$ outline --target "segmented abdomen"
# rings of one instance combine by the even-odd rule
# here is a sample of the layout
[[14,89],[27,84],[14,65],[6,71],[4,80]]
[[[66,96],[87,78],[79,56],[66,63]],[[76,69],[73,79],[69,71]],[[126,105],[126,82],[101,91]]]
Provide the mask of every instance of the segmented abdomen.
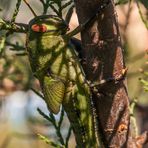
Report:
[[74,86],[69,87],[66,94],[65,99],[64,97],[63,105],[74,131],[75,137],[79,148],[97,148],[97,141],[95,135],[94,125],[93,120],[91,106],[91,101],[88,93],[85,84],[77,84],[80,82],[75,82],[77,83],[72,85]]
[[[75,73],[69,78],[68,85],[66,88],[66,93],[64,98],[63,105],[74,131],[74,132],[78,146],[76,147],[83,148],[98,148],[98,142],[96,138],[96,132],[94,128],[95,127],[93,117],[91,102],[91,96],[90,92],[89,87],[85,82],[84,74],[81,66],[78,60],[74,51],[74,49],[70,48],[71,49],[67,49],[67,54],[68,52],[69,60],[67,57],[67,64],[69,61],[69,67],[67,72],[70,73],[68,74]],[[70,55],[69,52],[72,52]]]

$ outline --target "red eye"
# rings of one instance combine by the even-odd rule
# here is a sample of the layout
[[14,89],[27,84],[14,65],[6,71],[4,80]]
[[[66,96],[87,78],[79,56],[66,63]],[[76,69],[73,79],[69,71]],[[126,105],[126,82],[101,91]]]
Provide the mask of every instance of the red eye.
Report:
[[47,31],[47,27],[44,25],[40,25],[40,32],[46,32]]
[[35,24],[33,25],[32,25],[31,29],[35,32],[46,32],[47,31],[47,27],[45,25],[41,24],[42,25]]

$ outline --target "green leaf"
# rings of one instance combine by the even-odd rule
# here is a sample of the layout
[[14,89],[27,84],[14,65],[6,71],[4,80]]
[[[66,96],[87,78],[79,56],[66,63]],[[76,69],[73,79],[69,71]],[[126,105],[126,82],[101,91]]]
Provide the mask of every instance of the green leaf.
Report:
[[141,78],[139,79],[141,83],[145,86],[148,86],[148,81],[145,80]]
[[48,144],[54,147],[55,148],[65,148],[65,147],[58,144],[57,144],[48,138],[40,134],[37,134],[41,140],[42,140]]
[[5,44],[5,39],[7,38],[3,37],[0,37],[0,56],[2,54]]

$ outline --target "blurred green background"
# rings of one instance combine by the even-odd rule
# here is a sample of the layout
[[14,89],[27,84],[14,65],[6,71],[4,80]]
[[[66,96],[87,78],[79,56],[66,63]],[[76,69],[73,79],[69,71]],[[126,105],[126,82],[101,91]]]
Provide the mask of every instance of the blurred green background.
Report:
[[[47,110],[46,105],[43,100],[30,90],[31,87],[36,88],[38,91],[40,88],[39,83],[32,75],[28,61],[27,56],[18,56],[15,50],[14,52],[12,48],[17,48],[12,44],[16,44],[21,47],[25,47],[25,40],[26,36],[24,34],[16,33],[8,36],[7,43],[12,46],[6,46],[4,52],[3,56],[0,56],[0,148],[14,148],[18,147],[27,148],[43,148],[50,147],[45,142],[41,140],[37,137],[37,133],[43,134],[52,139],[57,140],[55,130],[51,124],[44,120],[42,116],[36,111],[37,107],[41,108],[41,110],[48,114]],[[125,61],[128,68],[127,83],[129,96],[130,100],[137,99],[138,101],[135,114],[137,121],[139,129],[139,133],[148,130],[148,93],[143,89],[144,85],[140,82],[139,77],[147,81],[148,78],[146,74],[144,74],[148,72],[148,30],[144,24],[140,15],[139,10],[135,1],[129,2],[125,0],[125,3],[116,6],[122,41],[124,51]],[[0,0],[0,17],[6,20],[10,20],[12,16],[16,4],[16,0]],[[16,22],[23,23],[27,23],[34,17],[26,5],[22,2],[19,13],[16,19]],[[142,15],[145,20],[148,20],[148,0],[141,0],[139,4]],[[42,14],[42,6],[39,0],[29,0],[30,4],[38,15]],[[67,133],[69,125],[68,121],[66,117],[64,117],[64,121],[62,125],[62,133],[64,137]],[[75,13],[74,13],[71,20],[70,27],[71,29],[75,28],[78,24],[77,18]],[[70,148],[75,147],[75,142],[72,134],[70,141]],[[7,32],[3,31],[0,31],[0,39]],[[50,14],[52,10],[48,10],[48,14]],[[58,120],[59,116],[58,114],[55,118]],[[20,55],[23,51],[19,51]],[[77,37],[79,38],[79,34]]]

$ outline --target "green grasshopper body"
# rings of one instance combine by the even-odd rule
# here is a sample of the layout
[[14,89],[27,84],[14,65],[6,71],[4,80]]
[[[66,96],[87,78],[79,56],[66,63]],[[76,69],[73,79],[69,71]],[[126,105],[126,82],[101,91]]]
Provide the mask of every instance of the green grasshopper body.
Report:
[[96,137],[96,132],[94,128],[94,122],[91,105],[91,95],[89,87],[85,81],[85,77],[74,47],[70,42],[70,39],[66,35],[67,30],[68,28],[66,24],[63,20],[56,16],[52,15],[44,15],[33,18],[29,24],[29,29],[27,37],[27,50],[32,70],[35,75],[39,79],[43,92],[45,101],[49,109],[52,113],[56,114],[60,111],[60,107],[62,104],[66,112],[72,126],[76,139],[77,147],[82,148],[92,148],[99,147]]

